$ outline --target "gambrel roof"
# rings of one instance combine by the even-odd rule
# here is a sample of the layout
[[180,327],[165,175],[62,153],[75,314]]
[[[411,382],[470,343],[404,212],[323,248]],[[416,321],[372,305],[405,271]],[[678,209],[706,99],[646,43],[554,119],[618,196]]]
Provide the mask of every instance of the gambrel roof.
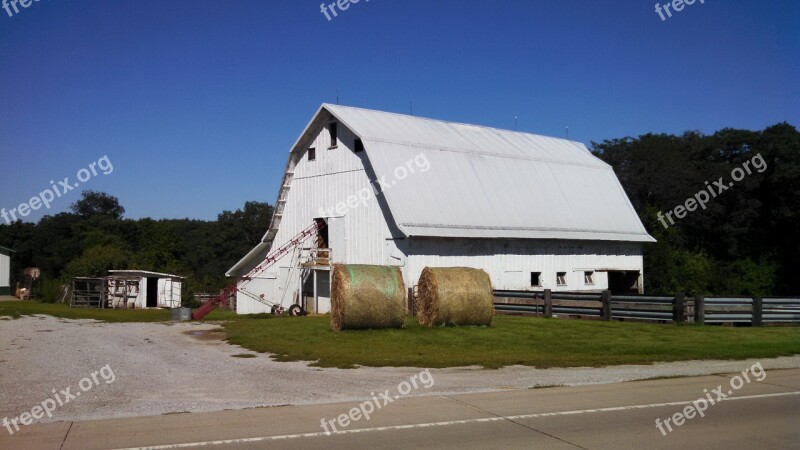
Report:
[[395,170],[422,152],[430,164],[430,171],[418,172],[383,192],[398,227],[408,236],[606,240],[652,242],[610,166],[591,154],[582,143],[532,134],[327,104],[321,107],[363,140],[369,160],[377,176],[393,180]]
[[[553,239],[655,242],[645,229],[611,167],[590,153],[583,143],[526,133],[323,103],[292,148],[290,158],[305,151],[307,143],[318,129],[334,119],[362,140],[367,157],[377,179],[395,180],[395,171],[422,153],[431,166],[426,172],[419,171],[382,192],[398,229],[407,236],[481,238]],[[229,274],[251,259],[267,254],[280,222],[280,214],[273,220],[263,242],[232,268]],[[282,186],[291,182],[289,164]]]

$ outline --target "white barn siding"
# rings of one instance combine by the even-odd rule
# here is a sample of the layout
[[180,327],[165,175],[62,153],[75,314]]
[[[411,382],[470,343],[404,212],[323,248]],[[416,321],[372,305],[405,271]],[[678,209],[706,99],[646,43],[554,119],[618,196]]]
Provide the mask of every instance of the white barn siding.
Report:
[[[315,218],[335,217],[329,221],[329,243],[333,262],[346,262],[350,264],[385,264],[387,251],[396,253],[390,230],[377,199],[364,166],[365,152],[353,153],[355,136],[340,123],[338,127],[339,146],[330,150],[330,137],[327,127],[322,127],[315,132],[316,137],[305,148],[315,148],[316,159],[309,162],[306,150],[297,159],[279,228],[272,245],[272,250],[277,249],[304,229],[310,226]],[[298,287],[297,253],[288,253],[244,288],[249,292],[258,295],[263,292],[268,301],[291,305]],[[268,312],[270,307],[240,292],[237,295],[237,312],[243,314]],[[368,199],[357,203],[352,208],[345,205],[358,193],[368,193]],[[313,246],[313,237],[304,246]],[[346,207],[337,209],[340,204]]]
[[[415,238],[408,241],[408,263],[404,271],[404,277],[409,287],[416,284],[425,266],[438,267],[470,267],[484,269],[490,276],[494,289],[505,290],[535,290],[548,289],[563,291],[599,290],[608,288],[608,273],[598,271],[604,269],[638,271],[643,271],[643,260],[640,243],[589,241],[454,239],[427,239]],[[541,272],[541,287],[535,288],[530,285],[530,272]],[[594,271],[594,285],[584,285],[584,271]],[[556,286],[556,272],[566,272],[566,286]]]

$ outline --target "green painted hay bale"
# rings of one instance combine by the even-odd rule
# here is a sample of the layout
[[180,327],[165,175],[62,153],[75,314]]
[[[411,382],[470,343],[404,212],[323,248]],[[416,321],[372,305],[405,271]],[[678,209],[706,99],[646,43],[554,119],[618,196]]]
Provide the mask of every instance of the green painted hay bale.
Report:
[[331,329],[338,331],[349,329],[366,329],[399,328],[403,327],[406,314],[405,287],[401,272],[398,267],[364,265],[349,265],[335,264],[333,270],[331,293]]
[[418,285],[418,294],[419,304],[418,315],[420,323],[427,326],[448,325],[490,325],[494,314],[493,293],[490,277],[485,271],[478,269],[457,267],[449,268],[434,268],[426,267],[422,272]]

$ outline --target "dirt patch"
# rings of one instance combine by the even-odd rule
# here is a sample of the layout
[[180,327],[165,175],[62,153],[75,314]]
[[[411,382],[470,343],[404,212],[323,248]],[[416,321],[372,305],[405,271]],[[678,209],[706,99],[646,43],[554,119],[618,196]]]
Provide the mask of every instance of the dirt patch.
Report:
[[210,330],[194,330],[184,331],[183,334],[190,336],[200,341],[222,341],[225,337],[224,333],[224,329],[219,328],[222,331]]

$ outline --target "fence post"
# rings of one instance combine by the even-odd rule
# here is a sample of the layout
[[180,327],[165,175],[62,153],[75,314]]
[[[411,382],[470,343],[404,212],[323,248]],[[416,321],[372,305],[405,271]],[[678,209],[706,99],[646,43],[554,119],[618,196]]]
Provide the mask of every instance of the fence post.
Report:
[[753,297],[752,322],[752,327],[759,327],[763,326],[763,301],[762,297]]
[[544,289],[544,317],[548,318],[552,318],[553,311],[552,310],[552,293],[550,289]]
[[675,323],[682,324],[686,322],[685,296],[685,292],[678,292],[674,300],[673,311],[673,319]]
[[704,308],[705,310],[705,301],[704,296],[700,295],[696,295],[694,302],[694,308],[695,324],[704,324],[705,313]]
[[606,321],[610,321],[612,317],[611,302],[611,296],[609,290],[603,290],[601,298],[602,306],[601,310],[602,314],[602,319]]

